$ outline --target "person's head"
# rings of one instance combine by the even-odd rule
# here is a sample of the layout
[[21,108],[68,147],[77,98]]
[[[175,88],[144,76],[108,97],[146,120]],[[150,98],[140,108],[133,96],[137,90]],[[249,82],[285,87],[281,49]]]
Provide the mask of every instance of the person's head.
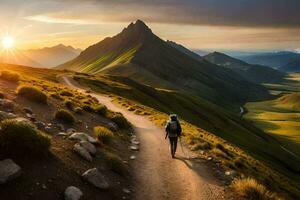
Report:
[[170,116],[170,120],[173,121],[177,121],[178,119],[177,115],[175,114],[171,114]]

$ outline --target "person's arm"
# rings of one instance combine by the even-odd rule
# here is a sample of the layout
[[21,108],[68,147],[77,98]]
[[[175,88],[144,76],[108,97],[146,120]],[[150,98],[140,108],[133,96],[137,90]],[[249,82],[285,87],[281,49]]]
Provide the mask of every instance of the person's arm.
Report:
[[180,137],[182,133],[182,129],[179,121],[178,122],[178,134]]

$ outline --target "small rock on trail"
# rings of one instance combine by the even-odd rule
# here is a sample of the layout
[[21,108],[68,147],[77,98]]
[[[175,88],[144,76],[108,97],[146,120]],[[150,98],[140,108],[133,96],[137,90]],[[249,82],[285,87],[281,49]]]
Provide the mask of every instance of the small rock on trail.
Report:
[[96,155],[96,151],[97,151],[95,146],[91,143],[87,141],[82,141],[81,140],[80,145],[84,148],[90,153],[94,155],[95,153]]
[[68,138],[72,140],[87,141],[94,144],[97,143],[97,140],[89,135],[85,133],[79,132],[75,132],[77,133],[74,133]]
[[89,152],[83,147],[79,144],[75,144],[73,150],[79,155],[86,160],[90,162],[94,161],[93,160],[93,159]]

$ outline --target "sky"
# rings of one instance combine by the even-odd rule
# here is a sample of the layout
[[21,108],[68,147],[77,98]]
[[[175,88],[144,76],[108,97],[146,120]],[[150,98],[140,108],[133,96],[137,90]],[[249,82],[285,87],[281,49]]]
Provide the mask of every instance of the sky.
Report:
[[149,0],[30,0],[0,0],[0,38],[9,35],[15,37],[17,49],[41,48],[47,46],[53,46],[61,43],[83,49],[109,36],[113,36],[119,32],[131,22],[141,18],[160,38],[174,41],[192,49],[231,50],[253,51],[262,50],[292,50],[300,48],[300,0]]

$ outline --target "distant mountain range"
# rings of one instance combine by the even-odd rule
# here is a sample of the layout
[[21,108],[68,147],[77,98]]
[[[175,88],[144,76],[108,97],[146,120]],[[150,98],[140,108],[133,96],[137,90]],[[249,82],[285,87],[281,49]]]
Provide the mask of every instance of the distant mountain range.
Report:
[[246,80],[257,83],[276,83],[282,81],[287,74],[285,73],[266,66],[249,64],[241,60],[234,58],[222,53],[216,52],[207,55],[203,57],[205,59],[210,62],[215,64],[221,66],[231,69],[245,78]]
[[[300,54],[296,52],[288,51],[281,51],[279,52],[259,53],[251,55],[242,56],[238,56],[237,58],[249,63],[253,64],[257,64],[269,66],[275,68],[279,68],[284,69],[286,68],[281,68],[297,60],[300,60]],[[286,70],[288,71],[289,68],[287,66]],[[297,68],[299,68],[300,67],[298,64]]]
[[141,83],[150,85],[154,87],[179,90],[193,93],[207,99],[219,104],[229,102],[242,102],[246,100],[259,98],[268,96],[267,90],[261,86],[252,83],[246,80],[237,73],[229,69],[215,65],[201,58],[184,47],[174,43],[164,41],[155,35],[147,25],[139,20],[134,23],[132,23],[120,33],[115,36],[106,38],[102,41],[89,47],[85,50],[76,58],[57,67],[60,69],[66,69],[83,72],[97,74],[106,74],[124,76],[132,79]]
[[12,52],[4,52],[0,54],[0,62],[4,62],[4,63],[24,65],[35,67],[39,67],[48,68],[54,67],[60,64],[68,61],[76,57],[80,54],[81,50],[80,49],[76,49],[70,46],[66,46],[62,44],[61,44],[51,47],[47,47],[39,49],[21,50],[23,51],[17,50],[16,50]]
[[298,58],[279,68],[280,70],[290,72],[300,72],[300,58]]

